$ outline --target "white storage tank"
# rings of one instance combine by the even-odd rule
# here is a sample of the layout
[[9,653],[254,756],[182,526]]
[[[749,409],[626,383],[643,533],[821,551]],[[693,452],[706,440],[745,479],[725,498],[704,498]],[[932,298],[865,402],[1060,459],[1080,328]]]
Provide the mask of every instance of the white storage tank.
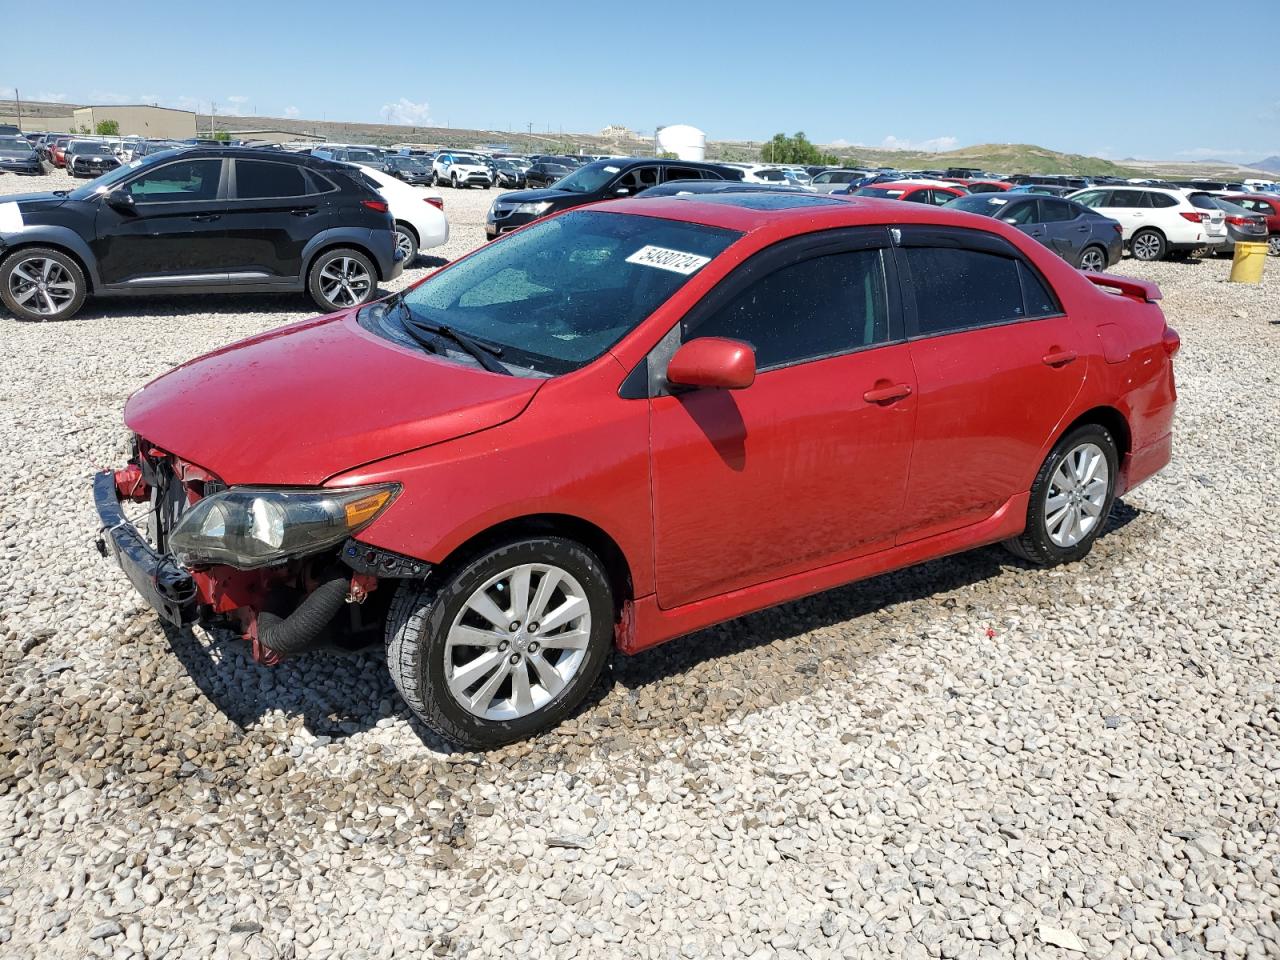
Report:
[[698,128],[689,125],[677,124],[660,128],[656,136],[658,153],[674,153],[680,160],[691,161],[701,161],[705,160],[706,134]]

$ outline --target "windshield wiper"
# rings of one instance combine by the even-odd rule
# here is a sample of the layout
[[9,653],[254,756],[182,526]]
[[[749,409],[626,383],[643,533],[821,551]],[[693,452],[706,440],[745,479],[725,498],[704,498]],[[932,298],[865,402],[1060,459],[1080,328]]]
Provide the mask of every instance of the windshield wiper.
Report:
[[423,346],[436,352],[436,345],[430,338],[421,336],[423,333],[450,340],[475,360],[482,367],[488,371],[508,375],[513,375],[509,369],[497,359],[503,355],[503,350],[499,347],[478,341],[463,333],[443,324],[435,324],[416,319],[402,299],[396,304],[401,312],[402,327],[409,336]]

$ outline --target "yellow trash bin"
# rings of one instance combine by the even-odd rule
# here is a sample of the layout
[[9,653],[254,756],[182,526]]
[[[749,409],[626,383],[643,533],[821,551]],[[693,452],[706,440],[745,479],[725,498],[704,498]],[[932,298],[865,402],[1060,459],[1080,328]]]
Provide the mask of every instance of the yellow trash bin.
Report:
[[1268,253],[1268,243],[1237,242],[1235,246],[1230,281],[1246,283],[1259,283],[1262,277],[1264,264]]

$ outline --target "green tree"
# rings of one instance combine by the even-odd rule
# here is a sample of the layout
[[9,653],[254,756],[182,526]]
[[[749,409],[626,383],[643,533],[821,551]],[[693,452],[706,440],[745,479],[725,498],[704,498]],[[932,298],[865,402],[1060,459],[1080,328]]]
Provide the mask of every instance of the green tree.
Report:
[[789,137],[782,133],[775,134],[773,138],[763,144],[760,150],[760,157],[763,162],[775,164],[803,164],[814,165],[821,164],[830,165],[840,162],[834,155],[821,152],[815,145],[811,143],[802,131]]
[[113,119],[97,121],[96,126],[96,134],[102,136],[120,136],[120,130],[118,121]]
[[213,139],[222,142],[229,142],[231,138],[229,132],[222,130],[214,132]]

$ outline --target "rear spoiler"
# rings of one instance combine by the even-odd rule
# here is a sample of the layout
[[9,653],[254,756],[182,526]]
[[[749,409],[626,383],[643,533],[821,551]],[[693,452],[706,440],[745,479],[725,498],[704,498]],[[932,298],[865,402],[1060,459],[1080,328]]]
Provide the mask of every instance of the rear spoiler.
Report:
[[1083,275],[1093,283],[1098,286],[1110,289],[1122,295],[1153,303],[1162,299],[1162,294],[1157,284],[1151,282],[1099,272],[1087,272]]

